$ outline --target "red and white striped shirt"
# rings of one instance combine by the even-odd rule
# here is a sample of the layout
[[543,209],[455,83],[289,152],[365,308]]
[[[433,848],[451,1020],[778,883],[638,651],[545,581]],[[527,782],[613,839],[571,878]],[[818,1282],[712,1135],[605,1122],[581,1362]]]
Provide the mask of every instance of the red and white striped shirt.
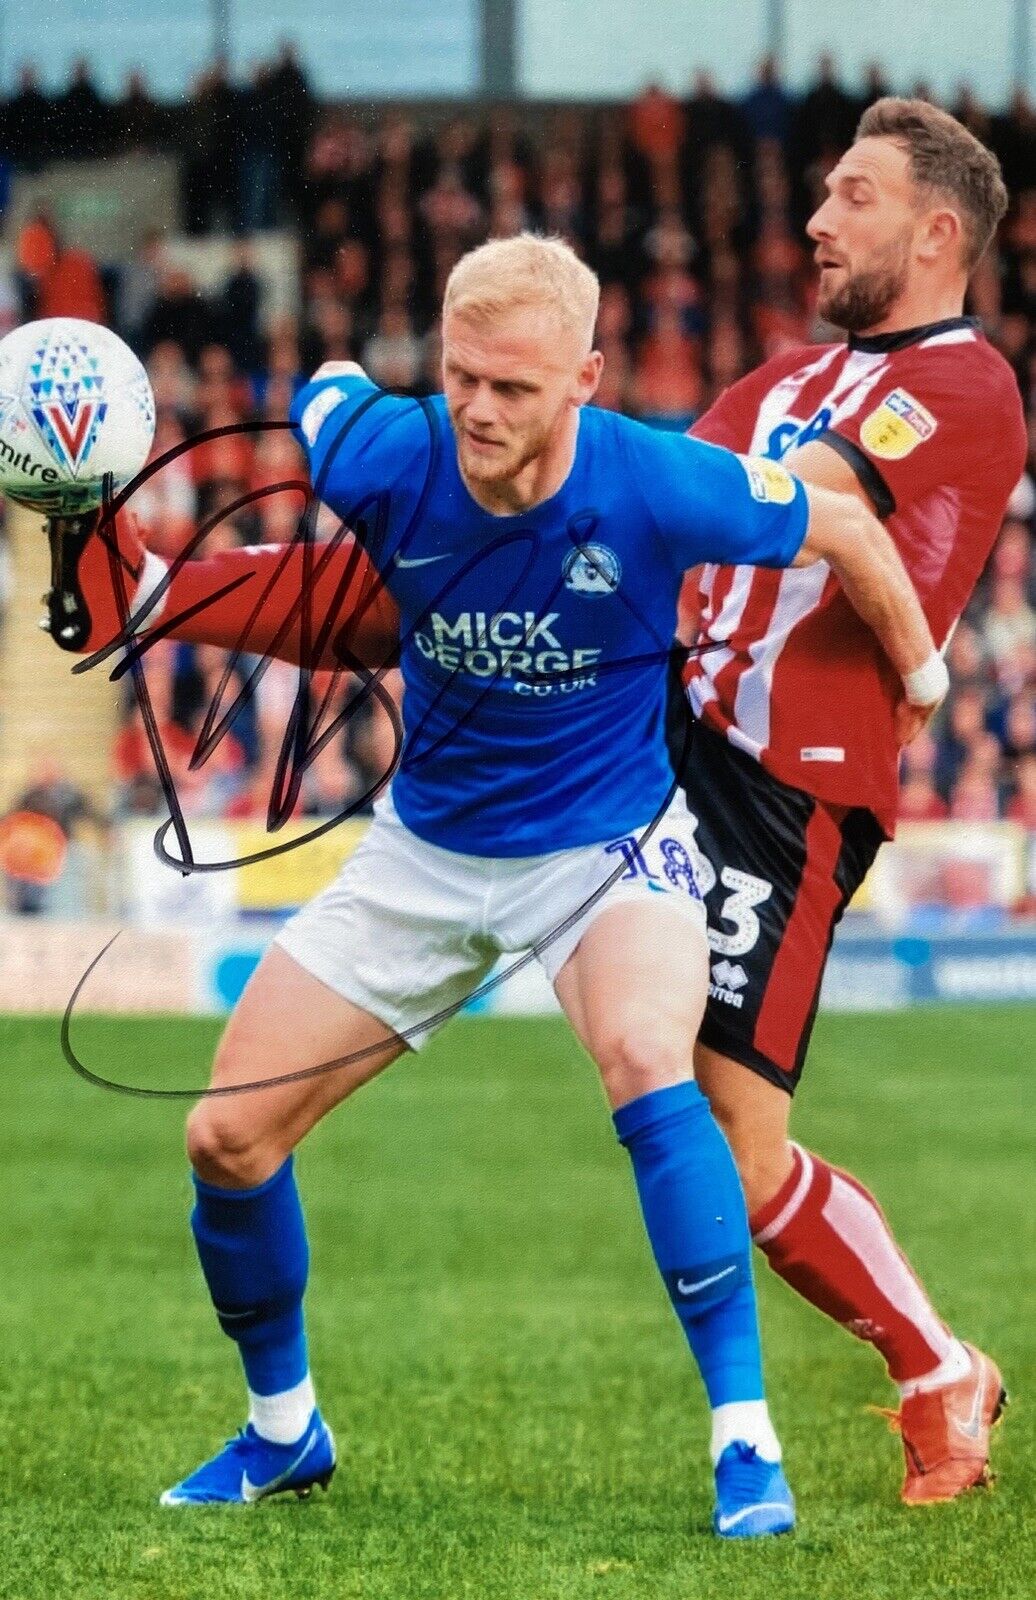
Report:
[[[849,461],[898,547],[940,647],[948,637],[984,568],[1026,457],[1026,432],[1020,396],[1012,370],[968,318],[958,318],[905,332],[798,349],[776,357],[726,390],[693,428],[694,435],[737,451],[779,459],[792,447],[820,438]],[[696,714],[779,778],[832,804],[869,807],[890,836],[895,820],[898,760],[892,715],[902,684],[869,628],[858,618],[826,563],[785,571],[709,565],[701,571],[699,651],[687,666],[688,691]]]

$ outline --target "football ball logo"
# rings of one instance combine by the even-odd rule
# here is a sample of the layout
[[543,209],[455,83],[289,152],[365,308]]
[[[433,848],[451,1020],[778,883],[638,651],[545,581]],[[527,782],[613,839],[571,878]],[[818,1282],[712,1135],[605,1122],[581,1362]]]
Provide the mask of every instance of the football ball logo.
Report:
[[116,493],[133,479],[147,461],[155,430],[154,401],[146,372],[129,347],[108,328],[81,319],[55,318],[25,324],[0,340],[0,493],[41,513],[78,514],[100,504],[104,477],[110,473]]

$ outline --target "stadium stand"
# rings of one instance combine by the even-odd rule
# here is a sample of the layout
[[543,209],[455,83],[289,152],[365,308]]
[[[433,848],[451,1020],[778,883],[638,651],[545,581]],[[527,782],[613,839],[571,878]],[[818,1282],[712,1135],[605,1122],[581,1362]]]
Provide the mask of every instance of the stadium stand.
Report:
[[[37,168],[71,143],[83,160],[152,152],[174,157],[179,177],[181,236],[149,228],[121,259],[95,261],[42,213],[25,220],[11,246],[11,271],[0,279],[0,329],[30,316],[70,313],[109,321],[146,360],[159,408],[155,455],[203,430],[234,422],[284,418],[292,393],[320,361],[353,356],[384,386],[419,394],[437,387],[436,307],[452,263],[479,239],[529,227],[564,234],[598,270],[603,286],[598,342],[608,358],[598,403],[632,412],[661,427],[684,428],[730,382],[767,355],[826,334],[814,311],[812,262],[802,226],[862,109],[886,90],[877,71],[859,96],[839,85],[828,62],[804,97],[786,92],[771,61],[739,100],[724,98],[700,72],[686,101],[649,86],[632,105],[509,107],[444,116],[442,106],[405,111],[320,105],[290,47],[238,84],[216,60],[181,105],[159,105],[136,75],[119,102],[105,102],[80,63],[65,94],[47,98],[28,69],[0,113],[0,143],[14,172]],[[1036,895],[1036,495],[1031,456],[987,571],[949,650],[954,689],[934,729],[904,754],[903,819],[1014,820],[1029,832],[1029,897]],[[150,661],[154,697],[191,815],[242,818],[265,815],[269,777],[296,682],[292,671],[267,673],[215,764],[188,775],[190,743],[223,669],[220,652],[171,643]],[[990,114],[966,91],[952,110],[999,153],[1013,205],[971,288],[971,308],[1015,369],[1032,422],[1036,389],[1036,187],[1036,114],[1021,93],[1003,113]],[[295,475],[302,462],[287,433],[236,435],[188,452],[149,483],[137,502],[162,555],[178,554],[202,519],[250,491]],[[383,752],[386,729],[371,712],[308,774],[298,809],[323,816],[366,788]],[[116,816],[154,815],[161,799],[130,695],[110,762]],[[298,498],[282,493],[221,521],[201,549],[292,537]],[[297,263],[286,309],[272,301],[258,256],[269,229],[287,237]],[[223,268],[203,286],[184,263],[183,236],[199,247],[219,238]]]

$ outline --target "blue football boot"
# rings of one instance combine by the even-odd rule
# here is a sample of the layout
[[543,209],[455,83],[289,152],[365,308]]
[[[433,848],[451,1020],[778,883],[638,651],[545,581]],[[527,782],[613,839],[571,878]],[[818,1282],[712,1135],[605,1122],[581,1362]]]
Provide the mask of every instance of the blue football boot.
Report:
[[300,1498],[307,1498],[316,1483],[327,1489],[336,1467],[335,1445],[331,1432],[315,1408],[300,1439],[289,1445],[274,1444],[258,1435],[250,1423],[216,1455],[160,1496],[160,1505],[167,1507],[213,1503],[251,1504],[276,1493],[293,1492]]
[[748,1538],[790,1532],[795,1526],[794,1500],[780,1464],[767,1461],[757,1455],[756,1447],[737,1440],[725,1448],[715,1468],[717,1500],[713,1521],[714,1531],[722,1538]]

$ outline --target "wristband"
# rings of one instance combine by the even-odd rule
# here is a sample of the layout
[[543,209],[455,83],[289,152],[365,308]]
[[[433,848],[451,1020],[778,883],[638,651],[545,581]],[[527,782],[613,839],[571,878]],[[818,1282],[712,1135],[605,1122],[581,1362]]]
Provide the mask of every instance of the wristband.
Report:
[[[169,571],[169,563],[145,548],[143,554],[140,578],[130,604],[130,616],[135,617],[148,603],[154,593],[165,580]],[[156,627],[165,610],[169,592],[167,588],[161,599],[156,602],[137,625],[135,632],[147,631]]]
[[904,675],[903,682],[907,701],[912,705],[923,707],[934,705],[942,701],[947,693],[950,681],[948,671],[942,656],[935,650],[922,666]]

